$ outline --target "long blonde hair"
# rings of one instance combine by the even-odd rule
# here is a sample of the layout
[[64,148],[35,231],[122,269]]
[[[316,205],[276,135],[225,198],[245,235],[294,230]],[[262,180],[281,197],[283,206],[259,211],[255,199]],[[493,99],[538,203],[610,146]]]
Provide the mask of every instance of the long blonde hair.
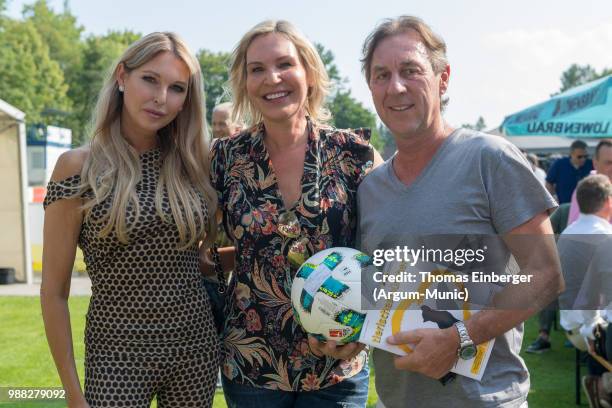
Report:
[[321,123],[327,122],[331,116],[329,111],[325,106],[325,100],[330,88],[330,81],[324,65],[320,56],[313,44],[290,22],[282,20],[267,20],[256,25],[243,36],[235,48],[232,54],[229,79],[233,96],[234,108],[232,116],[235,121],[241,121],[250,126],[262,121],[262,115],[249,100],[246,89],[246,80],[247,76],[246,61],[247,50],[255,38],[270,33],[279,33],[287,37],[295,46],[308,76],[313,82],[313,86],[309,87],[306,108],[307,113],[314,122]]
[[[139,154],[121,134],[120,123],[123,101],[116,78],[117,70],[122,63],[127,73],[143,65],[162,52],[171,52],[186,64],[190,72],[187,94],[183,108],[172,122],[157,132],[163,161],[156,189],[155,205],[157,214],[166,222],[176,224],[179,234],[179,248],[183,249],[193,246],[203,239],[205,245],[210,245],[214,239],[216,228],[216,218],[217,196],[209,181],[209,151],[204,110],[204,98],[201,69],[197,60],[178,36],[169,32],[155,32],[144,37],[130,45],[109,73],[100,93],[92,118],[92,138],[90,144],[90,152],[81,173],[82,189],[92,189],[94,197],[84,203],[85,219],[91,220],[91,208],[109,197],[112,201],[112,207],[106,216],[97,222],[106,223],[99,236],[107,236],[114,232],[121,243],[127,243],[131,227],[127,220],[127,208],[135,208],[137,220],[140,209],[135,187],[141,178],[141,172]],[[163,190],[167,190],[172,219],[164,215],[162,206]],[[202,209],[202,200],[207,206]]]

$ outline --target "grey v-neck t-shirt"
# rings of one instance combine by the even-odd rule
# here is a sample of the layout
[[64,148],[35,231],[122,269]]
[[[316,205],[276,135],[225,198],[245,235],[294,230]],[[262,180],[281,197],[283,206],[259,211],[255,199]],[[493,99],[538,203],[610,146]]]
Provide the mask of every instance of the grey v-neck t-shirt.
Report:
[[[503,138],[465,129],[460,129],[453,132],[443,143],[430,162],[413,183],[407,186],[399,180],[392,167],[393,157],[366,176],[358,190],[359,228],[358,240],[363,251],[371,254],[375,249],[402,246],[415,235],[446,234],[505,234],[542,212],[556,207],[556,202],[537,180],[528,162],[517,148]],[[518,407],[525,403],[529,389],[529,375],[526,365],[519,355],[523,334],[523,326],[519,325],[497,338],[483,377],[480,382],[461,376],[445,387],[437,381],[416,373],[394,369],[393,354],[375,348],[373,354],[377,391],[380,399],[386,408],[407,407]]]

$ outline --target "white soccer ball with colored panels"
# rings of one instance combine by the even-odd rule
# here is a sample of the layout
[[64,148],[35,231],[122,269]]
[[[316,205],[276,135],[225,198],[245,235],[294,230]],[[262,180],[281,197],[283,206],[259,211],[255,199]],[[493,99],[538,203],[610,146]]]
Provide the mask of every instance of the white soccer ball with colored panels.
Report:
[[312,256],[300,267],[292,284],[291,297],[295,318],[307,333],[312,335],[321,341],[334,340],[340,344],[344,344],[358,340],[365,318],[365,314],[361,309],[361,281],[362,269],[371,264],[371,258],[365,254],[354,249],[342,247],[337,247],[324,250]]

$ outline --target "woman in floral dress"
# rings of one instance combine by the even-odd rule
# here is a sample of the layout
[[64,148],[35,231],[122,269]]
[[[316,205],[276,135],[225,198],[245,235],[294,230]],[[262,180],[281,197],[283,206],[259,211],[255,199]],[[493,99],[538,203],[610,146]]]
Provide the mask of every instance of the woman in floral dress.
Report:
[[367,355],[362,346],[355,344],[339,347],[334,358],[315,355],[309,346],[308,337],[294,318],[290,297],[292,279],[301,263],[315,252],[335,246],[355,247],[356,195],[358,185],[379,156],[368,142],[369,132],[338,130],[326,125],[330,113],[323,106],[330,82],[322,62],[314,46],[287,21],[264,21],[244,35],[234,51],[230,74],[234,100],[234,114],[252,127],[234,136],[217,141],[212,152],[211,178],[218,193],[224,228],[235,246],[234,277],[230,283],[225,323],[222,331],[223,345],[223,382],[226,399],[230,407],[296,407],[317,404],[317,408],[365,406],[368,389]]

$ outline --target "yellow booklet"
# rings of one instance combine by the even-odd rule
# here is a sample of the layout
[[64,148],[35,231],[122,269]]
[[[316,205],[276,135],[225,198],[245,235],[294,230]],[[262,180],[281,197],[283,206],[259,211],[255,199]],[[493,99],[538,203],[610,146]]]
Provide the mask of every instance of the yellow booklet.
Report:
[[[458,320],[465,321],[480,310],[471,303],[462,299],[467,292],[466,284],[460,279],[453,279],[452,276],[461,275],[446,268],[431,265],[427,272],[436,278],[429,281],[425,279],[415,279],[410,282],[405,279],[400,282],[385,282],[372,289],[377,295],[376,310],[368,310],[360,333],[359,342],[399,355],[406,355],[412,351],[411,345],[390,345],[385,339],[398,332],[424,328],[446,328],[451,326]],[[469,360],[458,359],[451,372],[477,380],[481,379],[494,344],[495,338],[477,346],[477,355]],[[399,276],[406,273],[405,264],[386,264],[384,274]],[[454,305],[458,305],[452,310],[442,310],[439,306],[441,298],[447,301],[451,298]],[[412,270],[412,275],[424,277],[428,276]],[[390,269],[395,271],[390,273]],[[478,288],[482,291],[482,286]]]

